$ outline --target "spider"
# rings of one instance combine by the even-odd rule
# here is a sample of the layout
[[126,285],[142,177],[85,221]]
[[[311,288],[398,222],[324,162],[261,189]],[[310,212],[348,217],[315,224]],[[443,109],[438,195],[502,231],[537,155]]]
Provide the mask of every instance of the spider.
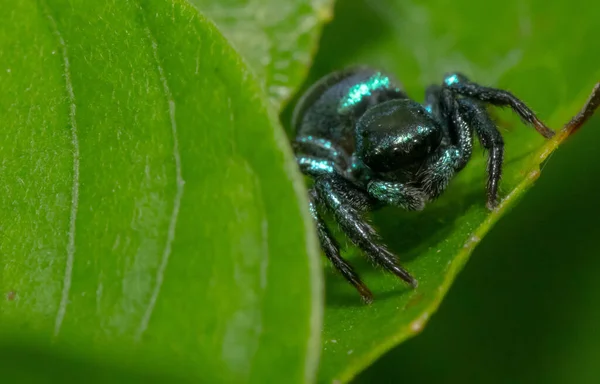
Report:
[[418,282],[398,262],[396,256],[380,243],[378,234],[363,217],[365,213],[387,205],[418,211],[442,194],[449,182],[468,162],[472,155],[474,133],[485,150],[489,151],[487,167],[487,208],[494,209],[498,203],[498,187],[502,172],[504,143],[502,136],[486,110],[486,104],[511,108],[528,125],[532,125],[544,138],[551,138],[555,133],[544,125],[524,103],[507,91],[483,86],[470,81],[459,72],[445,75],[442,85],[433,85],[427,88],[423,105],[409,98],[398,81],[385,72],[365,67],[356,67],[332,73],[317,82],[304,93],[295,108],[291,122],[297,134],[292,144],[300,170],[314,180],[309,195],[310,211],[315,221],[320,244],[326,256],[346,280],[353,285],[366,303],[372,303],[373,295],[352,267],[340,254],[340,247],[323,220],[324,212],[331,212],[345,234],[370,260],[414,287]]

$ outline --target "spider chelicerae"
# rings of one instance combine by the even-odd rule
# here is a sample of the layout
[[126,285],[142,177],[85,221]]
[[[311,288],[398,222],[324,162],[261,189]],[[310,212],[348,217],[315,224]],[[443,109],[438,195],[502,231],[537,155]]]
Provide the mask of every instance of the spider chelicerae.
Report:
[[532,125],[544,138],[551,138],[555,133],[544,125],[524,103],[507,91],[483,86],[470,81],[459,72],[445,75],[442,85],[433,85],[427,88],[423,105],[410,99],[396,80],[384,72],[365,67],[358,67],[330,74],[317,82],[303,95],[295,108],[292,123],[296,133],[293,145],[297,161],[302,172],[312,178],[314,183],[309,192],[311,213],[316,223],[318,236],[324,253],[334,266],[358,291],[365,302],[372,302],[372,294],[349,263],[341,257],[339,245],[330,232],[323,219],[324,210],[331,212],[345,234],[372,261],[416,288],[418,282],[398,262],[396,256],[380,243],[377,233],[363,218],[364,213],[386,205],[398,206],[407,210],[421,210],[429,202],[441,195],[454,175],[465,167],[471,157],[474,134],[488,153],[487,208],[492,209],[498,205],[498,187],[502,172],[504,143],[502,136],[486,110],[486,104],[511,108],[528,125]]

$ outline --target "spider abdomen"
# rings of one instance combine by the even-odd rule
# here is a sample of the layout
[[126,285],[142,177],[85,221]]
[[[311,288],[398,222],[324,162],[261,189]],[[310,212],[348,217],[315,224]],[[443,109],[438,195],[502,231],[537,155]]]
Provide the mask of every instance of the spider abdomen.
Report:
[[403,92],[399,83],[391,76],[380,71],[364,67],[357,67],[331,74],[323,78],[308,89],[295,108],[292,124],[298,137],[313,137],[322,140],[328,140],[351,157],[355,147],[355,133],[354,126],[356,122],[369,107],[394,98],[408,98]]

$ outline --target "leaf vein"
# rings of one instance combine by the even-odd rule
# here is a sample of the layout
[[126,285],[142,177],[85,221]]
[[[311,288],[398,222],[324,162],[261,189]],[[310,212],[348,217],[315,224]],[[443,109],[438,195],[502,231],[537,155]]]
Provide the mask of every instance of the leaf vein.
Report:
[[165,96],[168,102],[170,122],[173,139],[173,153],[176,175],[176,191],[167,234],[167,238],[156,275],[156,282],[150,300],[137,331],[136,338],[139,341],[147,328],[155,306],[164,279],[164,275],[172,250],[172,246],[175,236],[177,222],[180,210],[181,201],[183,196],[185,182],[182,175],[181,157],[179,147],[176,119],[176,107],[174,99],[168,84],[164,70],[160,63],[157,41],[153,36],[148,26],[146,26],[146,35],[151,44],[152,52]]
[[71,203],[69,218],[68,241],[66,249],[67,257],[63,281],[63,288],[58,310],[55,318],[54,337],[58,336],[67,308],[71,285],[73,266],[76,249],[75,243],[76,227],[76,222],[79,200],[80,151],[76,115],[77,107],[76,109],[75,97],[72,83],[68,50],[66,43],[58,28],[56,21],[52,16],[47,5],[42,2],[43,13],[48,20],[52,31],[58,40],[60,47],[60,51],[63,61],[65,85],[69,106],[69,121],[71,133],[71,140],[73,155],[73,177]]

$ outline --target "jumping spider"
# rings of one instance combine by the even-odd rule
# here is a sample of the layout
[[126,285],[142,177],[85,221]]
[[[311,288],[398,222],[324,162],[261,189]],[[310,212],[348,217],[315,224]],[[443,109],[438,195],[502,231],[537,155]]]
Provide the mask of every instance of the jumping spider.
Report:
[[364,213],[386,205],[397,206],[409,210],[421,210],[429,202],[441,195],[454,175],[466,166],[471,156],[473,147],[473,134],[477,136],[483,148],[489,151],[487,193],[487,208],[492,209],[498,204],[498,185],[501,177],[503,160],[503,138],[487,112],[485,104],[510,107],[527,124],[533,126],[544,138],[551,138],[555,133],[544,125],[524,103],[507,91],[482,86],[469,81],[464,75],[457,73],[446,75],[441,86],[433,85],[426,90],[424,104],[420,104],[409,98],[395,79],[384,72],[364,67],[358,67],[330,74],[317,82],[302,97],[295,108],[292,124],[297,134],[293,146],[300,169],[315,181],[310,191],[310,211],[316,223],[321,247],[334,266],[358,291],[365,302],[372,302],[372,294],[348,262],[341,257],[338,244],[329,231],[321,215],[323,209],[331,212],[347,237],[375,263],[416,288],[417,282],[398,262],[396,257],[382,245],[376,232],[362,217]]

